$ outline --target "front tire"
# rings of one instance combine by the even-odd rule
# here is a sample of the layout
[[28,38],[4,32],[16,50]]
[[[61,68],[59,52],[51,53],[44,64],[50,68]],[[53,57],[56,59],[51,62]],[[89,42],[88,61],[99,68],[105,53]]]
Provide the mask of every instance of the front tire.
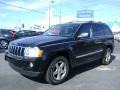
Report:
[[48,68],[46,74],[46,81],[51,84],[55,84],[54,85],[62,83],[67,77],[69,72],[69,66],[68,62],[66,58],[62,56],[58,57],[56,57],[51,63]]
[[103,57],[101,62],[103,65],[107,65],[111,63],[111,49],[109,48],[108,47],[105,51],[105,53]]
[[3,49],[7,49],[9,44],[7,40],[1,40],[0,43],[0,47]]

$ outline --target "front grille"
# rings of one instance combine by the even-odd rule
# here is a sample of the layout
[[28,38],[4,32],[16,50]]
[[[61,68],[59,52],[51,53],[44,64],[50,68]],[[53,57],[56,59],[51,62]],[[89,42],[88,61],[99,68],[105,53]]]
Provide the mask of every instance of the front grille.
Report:
[[8,48],[8,52],[13,55],[16,56],[23,57],[24,56],[24,52],[25,48],[20,46],[10,45]]

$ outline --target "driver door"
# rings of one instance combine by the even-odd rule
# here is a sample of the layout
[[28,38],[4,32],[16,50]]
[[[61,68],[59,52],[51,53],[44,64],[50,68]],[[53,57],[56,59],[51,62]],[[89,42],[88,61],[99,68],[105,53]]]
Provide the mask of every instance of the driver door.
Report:
[[[93,56],[91,53],[95,50],[94,43],[93,39],[92,39],[91,24],[83,24],[79,30],[78,37],[77,37],[76,42],[75,48],[76,50],[75,49],[76,53],[76,64],[80,64],[88,62],[92,60],[93,60],[94,57]],[[82,33],[83,35],[83,33],[87,33],[89,35],[84,37],[84,36],[79,37]]]

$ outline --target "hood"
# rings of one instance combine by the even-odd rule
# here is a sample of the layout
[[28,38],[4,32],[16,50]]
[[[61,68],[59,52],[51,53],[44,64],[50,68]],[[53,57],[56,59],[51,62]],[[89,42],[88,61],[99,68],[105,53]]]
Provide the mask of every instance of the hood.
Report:
[[70,37],[65,37],[55,36],[51,36],[39,35],[41,36],[36,36],[24,38],[16,40],[11,42],[11,44],[22,46],[42,46],[52,44],[65,42],[66,40],[69,41],[71,40]]

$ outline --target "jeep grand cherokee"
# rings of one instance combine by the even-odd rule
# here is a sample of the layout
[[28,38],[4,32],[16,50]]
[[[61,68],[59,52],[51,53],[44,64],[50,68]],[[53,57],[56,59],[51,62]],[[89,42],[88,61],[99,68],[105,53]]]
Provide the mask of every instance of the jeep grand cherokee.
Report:
[[78,23],[74,22],[72,23],[68,23],[55,25],[48,29],[44,34],[40,36],[36,36],[22,39],[15,40],[10,43],[5,55],[5,60],[7,60],[12,68],[18,72],[24,75],[26,75],[32,77],[36,77],[40,75],[44,76],[46,81],[51,84],[58,84],[64,81],[67,77],[70,70],[70,68],[96,60],[100,60],[102,64],[106,65],[110,63],[111,61],[111,53],[113,52],[114,44],[114,40],[113,35],[110,29],[106,24],[99,22],[94,22]]

